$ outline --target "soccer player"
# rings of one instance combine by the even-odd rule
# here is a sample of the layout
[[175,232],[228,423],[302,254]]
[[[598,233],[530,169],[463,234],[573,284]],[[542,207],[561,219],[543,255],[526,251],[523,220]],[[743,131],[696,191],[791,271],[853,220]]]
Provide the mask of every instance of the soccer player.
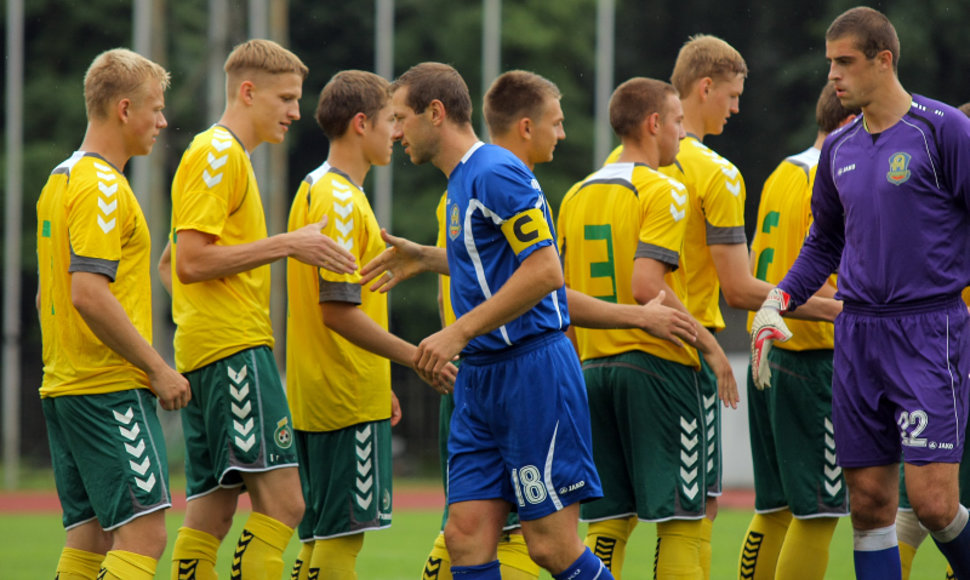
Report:
[[578,502],[602,493],[592,460],[588,415],[580,368],[563,330],[568,323],[561,269],[553,239],[548,204],[530,170],[506,148],[480,143],[470,125],[471,101],[464,81],[452,67],[437,63],[423,63],[411,68],[393,83],[392,101],[402,143],[414,164],[431,162],[449,178],[447,264],[452,277],[452,299],[457,321],[420,342],[416,363],[419,372],[432,379],[461,352],[463,365],[455,384],[455,407],[449,439],[449,514],[445,532],[453,576],[471,579],[501,577],[495,548],[511,505],[516,505],[531,558],[558,579],[613,578],[577,536]]
[[[688,309],[698,322],[715,333],[726,327],[719,305],[719,292],[723,291],[726,302],[730,307],[757,310],[772,287],[751,275],[744,225],[745,184],[738,168],[703,143],[707,135],[721,135],[730,115],[739,113],[739,103],[748,69],[743,56],[723,39],[708,35],[696,35],[680,48],[670,81],[679,92],[684,114],[684,126],[687,137],[681,144],[675,163],[662,167],[661,171],[685,185],[689,199],[683,263],[687,282]],[[703,432],[707,459],[703,467],[707,470],[708,496],[707,514],[710,522],[716,517],[717,499],[721,492],[720,408],[717,404],[718,385],[716,376],[702,358],[700,377],[703,403],[705,408]],[[815,298],[797,315],[832,320],[840,308],[834,301]],[[709,576],[711,524],[702,522],[705,531],[702,546],[705,577]],[[611,534],[604,537],[605,543],[624,539]],[[622,150],[621,144],[608,161],[614,160]]]
[[[830,541],[839,517],[848,514],[848,500],[832,437],[831,406],[833,327],[829,322],[789,321],[796,338],[769,352],[769,361],[775,369],[769,389],[756,389],[750,372],[747,381],[749,427],[755,480],[756,512],[748,528],[739,559],[739,577],[757,580],[823,578],[827,567]],[[818,99],[815,114],[818,130],[813,146],[784,160],[767,179],[760,198],[756,233],[750,250],[754,276],[773,284],[780,281],[796,258],[811,225],[811,191],[822,143],[828,134],[852,120],[859,111],[847,111],[840,103],[831,84],[826,84]],[[831,297],[835,293],[834,279],[820,291]]]
[[182,409],[191,396],[186,378],[173,370],[151,346],[150,238],[145,218],[123,171],[131,156],[149,154],[161,129],[166,128],[164,91],[169,85],[169,74],[159,65],[127,49],[113,49],[97,55],[84,76],[84,92],[88,124],[80,149],[53,170],[37,202],[39,286],[37,298],[43,345],[44,376],[40,392],[66,537],[55,574],[60,579],[152,579],[167,539],[163,511],[171,506],[165,443],[156,411],[156,398],[164,410]]
[[[638,330],[593,330],[575,329],[589,397],[595,462],[604,486],[604,497],[581,506],[582,519],[590,522],[586,542],[618,578],[621,573],[627,540],[639,519],[657,522],[656,576],[661,577],[700,577],[705,502],[706,472],[697,468],[707,463],[701,435],[704,418],[698,381],[699,359],[695,348],[680,348]],[[618,158],[574,185],[562,201],[557,227],[567,286],[586,294],[624,304],[643,303],[663,291],[667,305],[687,312],[685,268],[679,267],[689,201],[684,185],[656,171],[659,167],[673,162],[684,134],[682,107],[675,88],[666,82],[639,77],[623,82],[610,99],[610,121],[624,148]],[[738,398],[730,364],[711,333],[701,327],[697,343],[717,373],[727,401],[735,404]]]
[[967,308],[959,296],[968,281],[966,251],[970,238],[970,119],[956,109],[932,99],[907,93],[896,76],[900,42],[890,21],[877,10],[858,6],[839,15],[826,32],[826,56],[830,63],[829,77],[843,106],[861,108],[862,116],[826,140],[820,158],[813,193],[813,228],[795,264],[766,301],[752,325],[753,367],[765,366],[763,352],[771,340],[791,336],[778,314],[798,306],[838,268],[840,296],[846,307],[835,323],[833,419],[838,457],[848,486],[854,537],[854,559],[857,578],[898,578],[902,575],[894,521],[898,497],[898,461],[903,458],[909,500],[920,522],[928,529],[958,577],[970,577],[970,532],[967,509],[959,504],[958,473],[964,446],[970,364],[970,332]]
[[218,123],[196,136],[182,157],[172,185],[171,275],[177,368],[188,376],[192,390],[192,404],[181,412],[186,441],[187,511],[173,550],[172,579],[191,572],[199,579],[214,579],[217,548],[230,529],[239,494],[245,489],[251,496],[253,511],[238,539],[232,566],[234,578],[278,578],[283,571],[282,553],[304,512],[290,413],[272,351],[273,337],[269,315],[270,263],[285,256],[346,273],[354,271],[353,256],[320,231],[325,221],[267,238],[262,205],[249,155],[261,142],[282,143],[290,124],[300,118],[298,104],[307,70],[297,56],[270,40],[250,40],[236,47],[226,60],[227,106]]
[[[365,531],[385,528],[391,525],[391,454],[392,398],[389,359],[410,367],[417,347],[388,332],[387,295],[361,288],[358,274],[337,274],[288,258],[287,393],[293,418],[306,511],[298,530],[303,547],[294,569],[293,578],[353,579]],[[289,232],[320,222],[324,214],[333,216],[323,231],[344,245],[363,264],[384,250],[379,225],[361,186],[371,166],[390,163],[395,123],[390,104],[390,82],[370,72],[351,70],[337,73],[320,92],[315,118],[330,142],[328,160],[304,179],[293,201],[289,219]]]

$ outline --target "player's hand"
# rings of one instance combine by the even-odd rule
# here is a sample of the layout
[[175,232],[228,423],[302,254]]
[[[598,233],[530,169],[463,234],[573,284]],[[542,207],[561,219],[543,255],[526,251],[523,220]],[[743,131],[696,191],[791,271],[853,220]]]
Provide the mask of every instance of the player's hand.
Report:
[[444,395],[452,393],[454,388],[454,384],[457,376],[458,368],[453,362],[448,362],[442,369],[434,383],[430,383],[433,389],[440,394]]
[[726,355],[722,349],[719,347],[710,353],[703,354],[705,360],[711,368],[714,373],[716,378],[719,398],[725,406],[736,410],[740,399],[736,380],[730,363]]
[[688,314],[664,305],[665,291],[661,290],[656,297],[645,304],[641,307],[642,315],[638,325],[643,330],[656,337],[667,340],[680,347],[684,346],[683,341],[693,345],[697,339],[697,327],[692,317]]
[[781,315],[788,310],[790,302],[790,296],[779,288],[773,288],[769,293],[767,298],[754,317],[751,330],[751,361],[752,373],[755,386],[760,390],[770,386],[771,371],[767,356],[775,340],[786,341],[791,338],[792,334],[783,320]]
[[382,227],[380,236],[390,246],[360,269],[362,277],[359,284],[365,285],[376,279],[376,282],[369,287],[371,291],[377,291],[385,293],[401,282],[426,270],[421,259],[420,245],[404,238],[391,235]]
[[391,394],[391,408],[390,425],[393,427],[397,425],[401,420],[403,415],[401,406],[398,398],[392,389]]
[[328,222],[328,218],[325,214],[319,222],[302,227],[287,234],[291,247],[289,255],[300,261],[317,267],[321,267],[339,274],[353,274],[357,269],[356,258],[342,246],[330,237],[323,234],[322,230]]
[[178,410],[186,406],[191,399],[191,392],[188,380],[184,376],[165,364],[157,371],[149,375],[151,389],[157,397],[161,406],[165,410]]
[[451,362],[461,351],[469,340],[462,336],[456,323],[449,326],[425,338],[418,346],[413,365],[415,370],[421,378],[430,384],[434,385],[443,381],[453,383],[457,370]]

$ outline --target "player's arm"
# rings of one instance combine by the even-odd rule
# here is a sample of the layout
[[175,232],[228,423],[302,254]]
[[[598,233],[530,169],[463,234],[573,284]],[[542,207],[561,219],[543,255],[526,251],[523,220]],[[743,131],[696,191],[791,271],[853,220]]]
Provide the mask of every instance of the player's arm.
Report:
[[187,284],[222,278],[250,270],[286,257],[292,257],[302,262],[339,273],[352,273],[356,271],[356,261],[351,254],[331,238],[322,234],[321,229],[326,225],[327,219],[325,215],[321,221],[290,232],[283,233],[252,242],[234,245],[221,245],[216,243],[218,238],[214,235],[196,230],[186,229],[178,231],[176,274],[181,282]]
[[[320,304],[324,319],[327,326],[355,345],[368,351],[405,366],[412,367],[417,349],[414,345],[387,331],[353,303],[340,301],[325,301]],[[450,392],[457,369],[452,365],[446,365],[444,373],[445,381],[429,382],[434,389],[443,394]]]
[[[730,306],[737,309],[757,311],[765,300],[773,286],[751,275],[750,256],[744,244],[712,244],[708,246],[712,257],[726,302]],[[822,320],[832,322],[841,311],[841,303],[828,298],[818,296],[811,298],[795,312],[790,313],[789,317],[813,320]]]
[[71,275],[71,297],[72,303],[93,333],[106,345],[147,374],[153,391],[157,396],[163,409],[176,410],[185,406],[192,397],[187,379],[166,364],[162,358],[135,328],[121,304],[111,292],[109,278],[99,273],[76,271]]
[[360,284],[365,285],[377,279],[370,287],[370,290],[385,293],[402,281],[421,273],[429,271],[445,275],[450,275],[446,250],[440,247],[417,244],[402,237],[392,236],[382,228],[381,237],[390,246],[362,267]]
[[437,375],[446,363],[453,359],[471,339],[489,332],[527,312],[543,298],[563,286],[563,275],[557,251],[552,244],[537,249],[527,256],[499,290],[490,297],[462,316],[454,323],[421,341],[415,360],[415,368],[426,377]]
[[171,241],[168,241],[160,257],[158,265],[158,270],[161,283],[171,297],[172,294],[172,284],[171,261]]
[[639,328],[656,337],[668,340],[679,346],[685,341],[693,345],[697,337],[697,326],[689,314],[664,305],[665,295],[658,294],[642,305],[616,304],[595,298],[577,290],[566,288],[571,323],[577,327],[610,329],[621,328]]
[[[632,281],[634,298],[638,303],[645,304],[655,297],[663,290],[664,294],[664,305],[674,308],[684,313],[688,313],[686,306],[680,301],[676,294],[667,284],[664,277],[670,266],[651,258],[637,258],[634,262]],[[737,408],[739,397],[736,381],[732,369],[725,353],[709,330],[694,321],[697,332],[696,348],[703,355],[715,374],[717,380],[719,397],[726,406]]]

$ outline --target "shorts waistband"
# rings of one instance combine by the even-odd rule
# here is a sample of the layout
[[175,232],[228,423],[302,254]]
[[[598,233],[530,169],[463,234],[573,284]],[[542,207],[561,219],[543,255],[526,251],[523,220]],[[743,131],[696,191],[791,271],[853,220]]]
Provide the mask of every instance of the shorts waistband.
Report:
[[962,297],[958,296],[938,297],[914,302],[887,304],[878,304],[843,302],[843,311],[850,314],[857,314],[876,317],[887,317],[901,315],[912,315],[949,309],[963,304]]
[[562,330],[555,330],[543,333],[530,338],[523,342],[502,350],[478,352],[460,356],[461,364],[480,365],[490,364],[502,360],[507,360],[518,357],[558,340],[568,340]]

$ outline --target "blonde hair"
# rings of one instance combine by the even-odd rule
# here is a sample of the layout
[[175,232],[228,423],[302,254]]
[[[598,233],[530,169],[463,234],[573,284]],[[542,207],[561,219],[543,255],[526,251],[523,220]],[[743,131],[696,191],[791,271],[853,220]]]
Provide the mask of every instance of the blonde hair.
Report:
[[308,76],[308,68],[295,54],[273,41],[264,39],[252,39],[236,46],[228,56],[224,66],[224,70],[227,76],[227,84],[230,86],[242,81],[241,76],[249,74],[262,73],[273,75],[291,73],[300,75],[303,80]]
[[725,41],[712,35],[695,35],[689,39],[679,51],[671,78],[671,82],[681,95],[687,95],[698,80],[708,77],[716,81],[727,80],[739,74],[746,78],[748,69],[744,59],[738,51]]
[[89,67],[84,78],[84,93],[87,116],[89,120],[103,120],[107,118],[112,104],[122,99],[127,98],[136,101],[142,98],[146,81],[157,81],[163,89],[168,89],[170,82],[170,74],[158,64],[126,48],[117,48],[103,52],[96,57]]

